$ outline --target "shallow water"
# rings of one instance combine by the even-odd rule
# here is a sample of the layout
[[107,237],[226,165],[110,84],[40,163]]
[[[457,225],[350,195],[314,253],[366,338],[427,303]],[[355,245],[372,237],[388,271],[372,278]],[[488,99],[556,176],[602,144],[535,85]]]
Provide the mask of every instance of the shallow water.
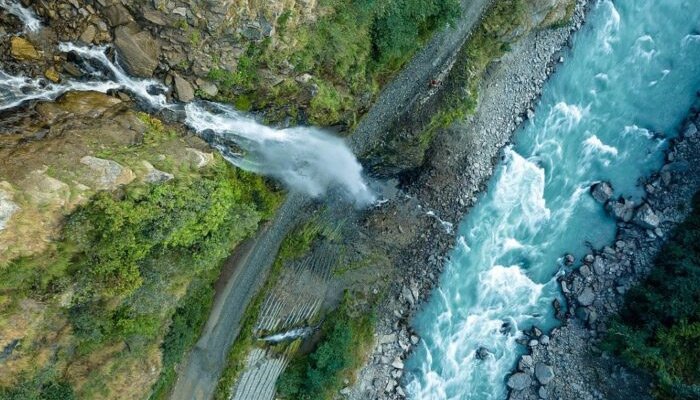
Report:
[[[675,135],[674,129],[686,115],[700,86],[700,7],[696,0],[617,0],[596,2],[583,29],[575,35],[573,48],[565,63],[546,85],[535,115],[515,136],[515,145],[505,150],[505,159],[496,170],[487,191],[459,227],[459,237],[438,287],[413,323],[423,339],[407,363],[406,383],[410,397],[416,399],[501,399],[506,397],[505,379],[523,348],[516,343],[518,332],[533,325],[546,328],[556,326],[551,303],[559,294],[555,276],[560,268],[562,255],[569,252],[580,258],[587,252],[587,244],[599,248],[614,239],[615,223],[588,194],[589,185],[600,180],[612,181],[616,194],[639,198],[643,192],[637,185],[638,179],[661,167],[667,137]],[[475,352],[482,345],[493,354],[484,360],[476,359]],[[500,331],[505,321],[513,328],[505,334]]]

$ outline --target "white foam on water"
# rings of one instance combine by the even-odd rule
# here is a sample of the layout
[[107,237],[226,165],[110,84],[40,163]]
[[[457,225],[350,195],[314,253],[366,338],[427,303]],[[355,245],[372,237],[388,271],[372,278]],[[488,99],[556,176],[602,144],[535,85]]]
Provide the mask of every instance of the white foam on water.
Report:
[[606,0],[598,3],[597,7],[602,7],[607,14],[606,22],[600,30],[598,34],[599,42],[601,42],[605,53],[609,54],[613,52],[613,44],[620,41],[618,40],[617,35],[620,28],[620,24],[621,18],[619,13],[612,1]]
[[36,32],[41,29],[41,22],[36,16],[33,11],[24,7],[16,1],[6,0],[0,0],[0,8],[4,8],[10,13],[16,16],[21,20],[27,31],[32,32]]
[[592,135],[583,141],[583,158],[590,163],[598,162],[606,166],[609,166],[612,160],[610,159],[617,157],[619,152],[617,148],[603,143],[597,135]]
[[681,39],[681,47],[684,48],[688,47],[692,45],[696,45],[700,44],[700,34],[688,34]]
[[323,196],[330,190],[337,189],[361,206],[367,206],[375,200],[375,196],[362,178],[362,167],[343,140],[314,127],[299,127],[283,129],[277,129],[265,126],[230,107],[211,103],[212,112],[200,104],[191,103],[186,105],[186,124],[196,131],[202,133],[209,131],[227,141],[235,143],[243,150],[244,154],[223,153],[228,160],[239,167],[277,178],[291,188],[315,197]]
[[653,38],[649,35],[643,35],[635,41],[634,49],[634,53],[636,58],[640,58],[646,60],[647,62],[651,61],[657,52],[658,51],[654,48],[655,44]]

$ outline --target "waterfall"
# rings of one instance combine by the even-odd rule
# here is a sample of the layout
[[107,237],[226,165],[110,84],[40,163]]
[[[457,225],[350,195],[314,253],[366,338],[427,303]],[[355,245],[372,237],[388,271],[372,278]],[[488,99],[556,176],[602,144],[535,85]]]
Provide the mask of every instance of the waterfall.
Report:
[[284,183],[289,189],[301,192],[313,197],[321,197],[332,191],[355,203],[359,207],[368,205],[375,201],[375,197],[363,178],[362,167],[344,140],[314,127],[298,127],[279,129],[266,126],[228,106],[211,102],[195,102],[183,106],[177,103],[169,103],[165,95],[167,88],[156,80],[133,78],[106,55],[108,46],[79,46],[72,43],[61,43],[58,48],[64,52],[71,52],[85,62],[89,78],[85,80],[69,80],[60,84],[48,83],[43,79],[32,79],[20,76],[13,76],[0,71],[0,110],[10,109],[32,100],[52,100],[69,91],[95,91],[104,93],[111,90],[120,89],[130,93],[147,107],[157,111],[167,109],[184,115],[186,124],[217,148],[228,161],[240,168],[275,178]]

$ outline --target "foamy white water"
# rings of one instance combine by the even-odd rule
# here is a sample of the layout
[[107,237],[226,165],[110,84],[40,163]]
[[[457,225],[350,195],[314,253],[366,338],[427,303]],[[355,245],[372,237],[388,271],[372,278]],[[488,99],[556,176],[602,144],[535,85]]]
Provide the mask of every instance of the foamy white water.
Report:
[[[551,302],[560,295],[555,278],[561,267],[561,257],[569,251],[579,258],[587,252],[586,242],[598,248],[614,239],[615,224],[588,193],[591,183],[603,180],[611,181],[617,194],[639,197],[643,192],[637,186],[638,178],[660,168],[666,141],[660,133],[670,136],[687,113],[700,86],[700,8],[695,1],[679,0],[598,0],[584,29],[574,37],[574,46],[568,60],[546,86],[534,117],[515,137],[516,144],[505,152],[505,160],[496,170],[488,190],[459,227],[460,236],[436,291],[413,323],[423,340],[406,364],[406,384],[410,398],[431,400],[454,399],[498,400],[507,398],[505,380],[524,348],[516,343],[520,330],[536,325],[547,330],[556,325]],[[491,353],[481,361],[475,355],[481,346]]]
[[4,8],[10,13],[18,17],[22,21],[24,26],[27,31],[31,32],[35,32],[41,29],[41,22],[32,11],[22,6],[19,2],[11,0],[0,0],[0,8]]

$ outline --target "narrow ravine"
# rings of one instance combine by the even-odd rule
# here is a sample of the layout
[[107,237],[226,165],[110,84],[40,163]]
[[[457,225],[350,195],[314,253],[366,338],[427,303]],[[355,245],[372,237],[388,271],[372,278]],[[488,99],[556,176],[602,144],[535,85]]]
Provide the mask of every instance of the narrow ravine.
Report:
[[408,362],[406,384],[411,399],[500,399],[506,397],[505,379],[523,348],[516,342],[522,330],[533,325],[548,329],[556,325],[551,304],[560,292],[555,278],[568,251],[579,259],[589,247],[598,248],[614,238],[615,223],[588,194],[591,184],[603,180],[612,182],[616,194],[637,198],[642,195],[636,181],[660,167],[667,142],[693,102],[700,83],[700,25],[700,9],[687,2],[679,0],[661,3],[649,1],[594,2],[586,27],[574,37],[571,53],[566,55],[566,63],[547,84],[534,117],[515,135],[515,144],[507,149],[486,193],[459,227],[459,239],[439,284],[413,324],[423,339]]

